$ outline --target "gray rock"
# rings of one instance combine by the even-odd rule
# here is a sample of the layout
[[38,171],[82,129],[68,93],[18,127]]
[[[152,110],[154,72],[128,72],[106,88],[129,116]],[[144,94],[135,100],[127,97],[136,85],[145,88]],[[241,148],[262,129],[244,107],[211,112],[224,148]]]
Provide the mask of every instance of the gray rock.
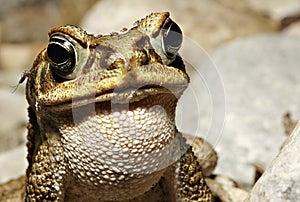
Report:
[[0,14],[1,38],[0,38],[2,42],[24,43],[25,42],[47,42],[48,40],[47,33],[52,27],[67,24],[72,24],[77,25],[80,20],[85,13],[97,0],[78,0],[75,2],[71,0],[50,1],[44,0],[11,0],[9,1],[1,0]]
[[255,12],[259,15],[262,15],[270,19],[273,23],[277,23],[282,19],[285,17],[297,14],[300,12],[300,1],[298,0],[284,0],[286,1],[278,0],[263,0],[265,1],[257,0],[246,0],[242,1],[236,0],[216,0],[219,2],[234,9],[247,11],[251,10]]
[[286,1],[278,0],[266,0],[262,2],[261,0],[245,0],[246,4],[252,9],[262,13],[266,16],[268,16],[273,19],[275,20],[279,20],[287,16],[290,16],[296,14],[300,12],[300,1],[298,0],[284,0]]
[[14,88],[10,89],[0,89],[0,147],[0,152],[10,149],[22,144],[25,144],[25,138],[26,136],[25,127],[27,123],[27,104],[25,100],[25,96],[17,93],[18,92],[12,93]]
[[217,178],[223,178],[221,182],[217,179],[211,180],[213,179],[207,178],[206,177],[206,182],[212,192],[214,196],[216,196],[223,202],[242,202],[249,197],[249,193],[244,190],[237,187],[231,184],[231,179],[226,179],[226,177],[222,176],[217,176]]
[[[217,69],[224,85],[226,104],[226,113],[225,122],[222,134],[207,133],[206,130],[213,126],[212,129],[217,127],[222,128],[224,124],[211,122],[211,112],[202,113],[199,120],[207,124],[202,125],[200,129],[207,138],[216,141],[211,143],[215,146],[219,156],[219,160],[217,168],[215,172],[230,176],[239,183],[252,184],[254,177],[254,172],[253,163],[261,164],[265,169],[278,153],[281,146],[285,139],[284,132],[282,125],[282,117],[288,110],[299,118],[300,104],[299,106],[300,94],[300,81],[299,77],[300,73],[299,63],[300,53],[300,42],[298,38],[294,38],[278,34],[269,34],[256,36],[246,39],[238,39],[228,43],[216,49],[210,54],[210,58],[202,61],[198,66],[193,66],[203,73],[207,88],[196,89],[199,88],[195,84],[192,88],[199,91],[206,91],[207,93],[202,93],[199,105],[207,107],[202,109],[208,111],[212,108],[214,113],[218,113],[218,110],[222,110],[222,100],[214,95],[210,93],[218,79],[217,74],[211,74],[208,70],[213,69]],[[187,102],[184,105],[194,116],[197,111]],[[181,124],[189,126],[193,119],[186,118],[186,124]],[[211,135],[219,135],[219,138],[211,138]],[[212,100],[215,100],[216,105],[212,106]],[[183,53],[184,58],[190,53]],[[222,90],[217,91],[222,95]],[[211,96],[208,100],[205,96]]]
[[[27,114],[27,103],[25,99],[25,95],[23,93],[25,85],[20,86],[13,94],[14,87],[8,88],[8,85],[16,85],[19,78],[20,73],[14,74],[7,74],[2,71],[0,75],[0,85],[2,85],[2,88],[0,88],[0,151],[0,183],[19,176],[25,174],[25,170],[27,165],[25,144],[27,131],[26,130],[26,126],[28,121]],[[9,80],[5,82],[4,76],[6,78],[11,78],[10,82]]]
[[2,42],[10,42],[19,43],[24,42],[42,41],[47,42],[47,33],[50,28],[56,25],[63,23],[63,20],[58,8],[56,1],[46,1],[35,4],[22,5],[16,5],[12,10],[2,17],[1,21],[2,27]]
[[[42,49],[46,47],[46,43],[24,43],[22,44],[2,43],[0,47],[0,69],[6,71],[6,74],[2,75],[0,75],[0,83],[2,79],[1,77],[6,77],[8,72],[16,73],[17,70],[21,73],[15,74],[15,78],[18,79],[20,78],[22,72],[23,72],[30,69],[36,56]],[[45,31],[44,35],[48,34]],[[17,60],[16,58],[16,54],[18,58]],[[17,80],[14,85],[18,82]],[[8,82],[6,83],[10,83],[12,82]]]
[[0,166],[1,164],[0,171],[1,175],[0,176],[0,183],[5,182],[9,180],[14,179],[25,174],[25,171],[27,167],[27,159],[26,161],[27,149],[24,143],[23,145],[14,148],[5,152],[0,153]]
[[251,192],[250,196],[249,201],[253,202],[260,201],[267,201],[288,202],[300,201],[300,172],[299,174],[300,166],[299,158],[300,148],[300,121],[298,125],[289,139],[288,143],[284,146],[279,154],[273,161],[271,165],[265,172],[255,185]]
[[133,22],[153,12],[166,11],[170,11],[172,19],[179,23],[183,30],[185,35],[197,41],[203,47],[206,49],[214,47],[223,42],[231,39],[237,37],[250,35],[255,33],[266,32],[274,30],[264,18],[256,14],[242,10],[241,11],[229,8],[215,1],[205,0],[191,0],[187,1],[173,0],[164,0],[166,1],[154,0],[150,1],[146,0],[126,0],[128,1],[118,0],[113,1],[107,0],[101,0],[91,9],[83,19],[81,25],[91,33],[98,34],[106,34],[114,31],[118,31],[124,27],[131,27]]
[[286,28],[285,28],[283,32],[288,35],[296,37],[300,37],[300,21],[296,21],[298,22],[293,23]]

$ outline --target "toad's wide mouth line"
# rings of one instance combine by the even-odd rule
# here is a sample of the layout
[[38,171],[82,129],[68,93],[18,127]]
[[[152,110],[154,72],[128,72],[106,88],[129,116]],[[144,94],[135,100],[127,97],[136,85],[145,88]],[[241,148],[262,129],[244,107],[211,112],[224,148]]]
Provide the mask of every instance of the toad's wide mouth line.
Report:
[[56,108],[59,110],[65,110],[85,106],[90,104],[97,103],[111,102],[111,104],[129,104],[141,101],[149,96],[165,94],[169,94],[171,96],[179,98],[184,90],[185,86],[168,88],[165,87],[152,85],[153,86],[145,86],[141,88],[137,89],[136,88],[116,89],[110,90],[100,94],[96,95],[97,94],[92,94],[79,96],[79,95],[75,96],[70,100],[64,102],[52,104],[51,103],[45,106],[47,108]]

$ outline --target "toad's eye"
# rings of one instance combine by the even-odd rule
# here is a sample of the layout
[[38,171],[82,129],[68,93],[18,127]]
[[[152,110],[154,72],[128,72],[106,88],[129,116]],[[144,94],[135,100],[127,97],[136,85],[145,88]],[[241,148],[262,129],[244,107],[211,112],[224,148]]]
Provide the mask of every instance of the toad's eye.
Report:
[[68,78],[68,75],[72,74],[74,70],[75,66],[76,57],[75,55],[75,51],[73,46],[66,38],[59,36],[52,36],[50,39],[47,49],[47,54],[49,62],[50,62],[52,71],[59,76],[63,78]]
[[174,58],[175,56],[178,52],[182,44],[183,39],[182,34],[182,32],[179,26],[169,18],[166,22],[163,27],[162,46],[167,57],[170,58]]

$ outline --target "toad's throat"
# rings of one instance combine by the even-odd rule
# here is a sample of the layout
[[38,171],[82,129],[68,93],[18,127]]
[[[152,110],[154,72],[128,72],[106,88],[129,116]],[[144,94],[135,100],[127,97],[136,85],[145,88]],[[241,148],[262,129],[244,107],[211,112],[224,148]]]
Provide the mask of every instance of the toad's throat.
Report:
[[[170,95],[160,94],[158,95],[148,96],[147,99],[143,99],[136,103],[132,103],[133,108],[125,110],[123,105],[117,105],[113,111],[111,111],[99,103],[95,114],[84,117],[76,122],[76,127],[70,127],[69,123],[63,124],[59,127],[64,147],[67,154],[68,164],[72,169],[72,175],[77,181],[79,185],[85,187],[100,188],[99,192],[109,200],[113,200],[111,192],[122,195],[129,192],[132,195],[136,196],[150,189],[152,185],[158,182],[166,168],[179,159],[182,154],[181,147],[181,140],[177,133],[176,127],[174,121],[174,112],[177,99],[171,99]],[[82,175],[81,168],[93,171],[83,178],[77,177]],[[78,166],[78,159],[84,159],[82,162],[83,167]],[[132,189],[127,190],[128,186]],[[82,115],[82,112],[76,115]]]

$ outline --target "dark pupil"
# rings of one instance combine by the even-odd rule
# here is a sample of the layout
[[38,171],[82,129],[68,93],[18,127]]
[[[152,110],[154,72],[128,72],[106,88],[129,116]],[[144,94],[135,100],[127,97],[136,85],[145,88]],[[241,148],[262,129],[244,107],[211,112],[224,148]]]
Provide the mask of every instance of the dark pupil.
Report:
[[72,74],[75,68],[75,65],[76,59],[74,47],[69,41],[62,37],[58,36],[54,36],[50,38],[50,41],[47,48],[47,54],[51,69],[57,75],[61,77],[65,77],[68,75]]
[[55,43],[56,44],[51,44],[51,42],[48,46],[47,50],[48,56],[50,60],[58,65],[62,64],[70,60],[70,54],[68,50],[67,50],[59,44]]
[[176,23],[172,23],[169,29],[170,30],[166,32],[165,41],[166,45],[173,47],[179,48],[182,42],[182,32],[178,25]]
[[165,52],[166,56],[172,58],[176,55],[180,48],[183,40],[182,33],[182,31],[181,30],[177,24],[170,20],[165,24],[166,29],[163,34],[163,45]]

